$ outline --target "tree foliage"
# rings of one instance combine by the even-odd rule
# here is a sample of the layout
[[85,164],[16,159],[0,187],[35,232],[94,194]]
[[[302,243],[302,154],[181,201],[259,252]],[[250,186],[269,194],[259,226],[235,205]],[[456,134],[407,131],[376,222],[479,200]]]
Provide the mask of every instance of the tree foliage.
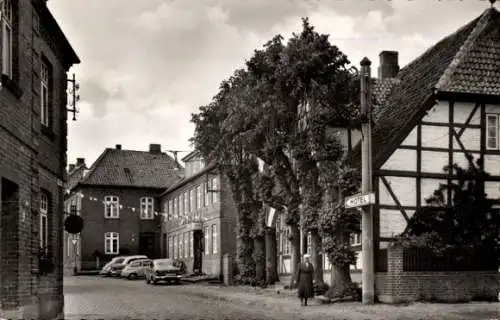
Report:
[[[453,182],[449,184],[441,184],[437,190],[426,200],[427,206],[423,207],[412,216],[406,230],[398,238],[398,242],[405,247],[415,247],[430,248],[435,254],[440,255],[450,251],[457,259],[462,259],[469,255],[473,254],[475,250],[487,249],[498,258],[500,257],[500,210],[493,205],[500,204],[500,199],[489,199],[485,191],[485,182],[490,175],[482,169],[481,160],[477,160],[476,164],[471,162],[468,168],[464,169],[455,164],[451,167],[445,166],[444,171],[454,176]],[[447,196],[451,195],[451,205],[446,202]]]

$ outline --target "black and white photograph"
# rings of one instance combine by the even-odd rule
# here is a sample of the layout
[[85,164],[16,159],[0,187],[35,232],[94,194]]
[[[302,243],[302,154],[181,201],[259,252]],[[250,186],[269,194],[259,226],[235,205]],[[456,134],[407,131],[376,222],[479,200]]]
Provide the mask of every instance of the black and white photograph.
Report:
[[0,0],[0,320],[248,320],[427,320],[500,320],[500,1],[489,0]]

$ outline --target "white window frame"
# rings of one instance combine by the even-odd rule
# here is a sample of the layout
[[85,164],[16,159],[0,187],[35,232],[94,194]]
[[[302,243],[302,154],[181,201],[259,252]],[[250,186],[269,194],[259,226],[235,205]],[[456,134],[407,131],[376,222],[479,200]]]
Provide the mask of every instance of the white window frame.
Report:
[[67,257],[70,257],[71,255],[72,243],[71,238],[69,233],[66,233],[66,244],[67,248],[66,253]]
[[49,67],[47,63],[43,60],[41,61],[40,82],[40,98],[41,96],[40,105],[41,109],[40,110],[41,124],[44,126],[49,127],[50,104],[49,89]]
[[178,252],[179,250],[178,258],[179,258],[183,257],[184,251],[184,241],[183,243],[184,239],[182,238],[184,238],[182,233],[180,234],[179,235],[179,248]]
[[200,209],[202,206],[202,192],[201,185],[198,185],[196,188],[197,204],[197,209]]
[[[500,140],[499,133],[500,126],[499,123],[499,114],[488,113],[487,115],[486,113],[486,148],[489,150],[499,150],[499,138]],[[495,119],[495,124],[494,128],[495,132],[495,136],[492,136],[488,134],[491,132],[489,132],[491,128],[489,124],[489,119],[491,118]],[[494,139],[496,145],[492,146],[489,143],[490,139]]]
[[183,237],[184,256],[184,258],[187,258],[189,253],[188,254],[189,249],[188,244],[188,233],[186,232],[184,232]]
[[204,182],[203,186],[204,196],[203,202],[204,200],[204,206],[208,206],[210,201],[209,200],[209,182]]
[[119,217],[119,210],[120,212],[119,203],[119,198],[118,196],[108,195],[109,196],[105,196],[104,203],[104,214],[106,219],[118,219]]
[[49,229],[48,224],[49,202],[49,197],[46,193],[42,192],[40,194],[40,219],[39,223],[40,233],[39,232],[40,240],[40,248],[46,253],[47,253],[48,247],[48,235]]
[[173,252],[172,257],[174,260],[177,256],[178,246],[177,237],[178,239],[177,235],[174,235],[173,238]]
[[189,236],[190,257],[193,257],[194,255],[194,232],[192,231],[190,231]]
[[[104,247],[105,254],[115,255],[119,253],[119,233],[117,232],[106,232],[104,235],[104,239],[105,243],[104,244],[105,249]],[[116,241],[116,246],[114,246],[114,241]]]
[[189,190],[189,196],[190,208],[190,212],[194,212],[196,210],[195,197],[194,192],[195,194],[195,190],[194,188]]
[[8,76],[9,79],[12,79],[13,75],[13,45],[12,41],[13,37],[12,27],[13,23],[13,9],[11,0],[3,0],[1,5],[1,14],[2,36],[2,73]]
[[168,248],[167,257],[169,258],[173,258],[173,238],[174,237],[170,236],[168,238]]
[[187,190],[186,193],[185,191],[183,195],[184,201],[184,215],[187,216],[189,211],[189,195]]
[[212,180],[212,188],[211,192],[212,196],[212,204],[214,204],[218,202],[218,193],[217,186],[218,186],[217,182],[218,182],[216,177],[215,176]]
[[212,250],[212,254],[217,254],[218,252],[218,246],[217,235],[218,237],[217,229],[217,225],[215,224],[214,223],[211,227],[211,236],[212,240],[211,242]]
[[169,201],[168,218],[169,221],[173,216],[174,213],[173,204],[174,201],[171,198]]
[[153,220],[154,218],[154,199],[151,197],[141,197],[140,200],[140,216],[141,220]]
[[350,244],[354,246],[357,245],[361,245],[361,233],[351,233],[350,236]]
[[209,250],[209,228],[210,227],[206,226],[204,228],[204,251],[205,255],[209,255],[210,251]]

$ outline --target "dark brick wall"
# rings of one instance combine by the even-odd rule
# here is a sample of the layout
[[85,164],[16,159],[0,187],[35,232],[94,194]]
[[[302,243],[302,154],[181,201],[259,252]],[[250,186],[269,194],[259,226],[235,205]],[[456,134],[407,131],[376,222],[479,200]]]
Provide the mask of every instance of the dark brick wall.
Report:
[[476,271],[454,272],[403,272],[403,252],[401,248],[390,248],[388,250],[388,272],[376,272],[375,284],[377,297],[381,302],[392,303],[425,300],[433,300],[451,302],[463,302],[481,298],[485,298],[496,299],[500,288],[500,279],[498,271]]
[[[66,120],[66,70],[53,49],[58,47],[44,29],[46,20],[40,19],[41,32],[34,31],[32,22],[35,11],[31,1],[25,0],[14,1],[13,46],[13,80],[3,82],[0,91],[0,176],[0,190],[4,190],[3,196],[15,201],[16,205],[12,205],[2,198],[0,226],[1,239],[0,248],[1,262],[0,266],[1,309],[5,317],[26,318],[52,318],[63,313],[62,258],[62,206],[64,171],[66,164],[67,135]],[[39,205],[38,201],[41,188],[50,193],[49,228],[49,246],[56,269],[46,275],[40,275],[37,256],[39,245]],[[42,130],[40,122],[40,58],[43,54],[50,63],[53,69],[50,89],[51,130]],[[8,190],[13,182],[18,191],[14,198],[10,197]],[[2,62],[0,58],[0,71]]]
[[[160,207],[157,199],[160,193],[159,190],[124,188],[85,187],[78,190],[83,194],[80,213],[84,221],[84,228],[81,233],[81,269],[95,269],[96,263],[93,254],[96,249],[101,253],[100,262],[101,266],[115,255],[105,255],[104,240],[104,236],[105,232],[119,232],[119,247],[129,249],[131,254],[138,254],[139,246],[139,237],[140,233],[155,233],[155,254],[152,258],[160,257],[160,216],[156,215],[154,220],[140,220],[140,197],[154,197],[154,201],[155,211],[160,212]],[[119,219],[106,219],[104,215],[104,198],[109,195],[118,196],[120,207]]]

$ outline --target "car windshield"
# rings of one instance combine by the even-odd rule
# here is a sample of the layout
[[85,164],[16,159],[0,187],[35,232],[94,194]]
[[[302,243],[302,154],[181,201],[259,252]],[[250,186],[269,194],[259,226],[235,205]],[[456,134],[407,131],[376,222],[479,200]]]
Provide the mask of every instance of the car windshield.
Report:
[[155,265],[158,267],[174,267],[174,266],[172,261],[155,261]]
[[121,263],[125,260],[122,258],[115,260],[114,263]]

